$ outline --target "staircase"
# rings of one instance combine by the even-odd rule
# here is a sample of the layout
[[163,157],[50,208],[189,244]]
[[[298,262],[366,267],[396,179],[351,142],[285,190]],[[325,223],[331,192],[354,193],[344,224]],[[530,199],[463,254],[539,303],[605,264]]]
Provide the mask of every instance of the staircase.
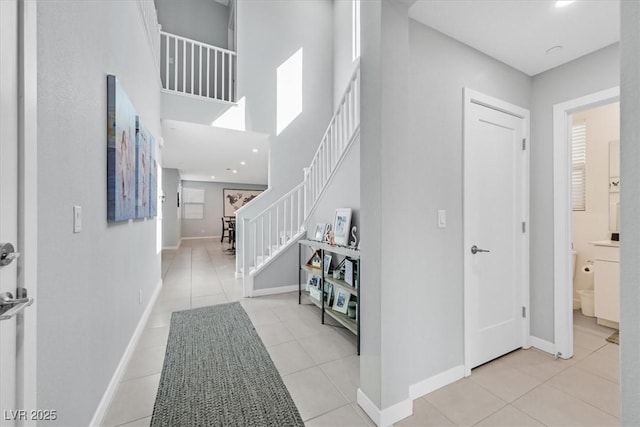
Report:
[[240,253],[240,270],[244,279],[244,297],[253,297],[253,278],[306,234],[307,222],[353,143],[358,138],[360,130],[360,64],[358,63],[348,83],[347,87],[309,166],[304,169],[304,180],[252,219],[245,218],[239,226],[241,230],[242,242]]

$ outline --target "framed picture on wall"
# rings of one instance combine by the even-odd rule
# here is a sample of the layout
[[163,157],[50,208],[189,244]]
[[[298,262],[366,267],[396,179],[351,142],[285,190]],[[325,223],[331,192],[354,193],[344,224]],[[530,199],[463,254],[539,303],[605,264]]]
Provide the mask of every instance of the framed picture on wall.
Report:
[[137,201],[136,196],[137,192],[136,183],[137,166],[136,159],[136,139],[137,115],[134,107],[120,83],[114,75],[107,75],[107,201],[107,217],[109,221],[124,221],[136,218]]
[[265,190],[254,190],[232,189],[223,189],[223,198],[224,216],[234,216],[236,211],[251,201]]

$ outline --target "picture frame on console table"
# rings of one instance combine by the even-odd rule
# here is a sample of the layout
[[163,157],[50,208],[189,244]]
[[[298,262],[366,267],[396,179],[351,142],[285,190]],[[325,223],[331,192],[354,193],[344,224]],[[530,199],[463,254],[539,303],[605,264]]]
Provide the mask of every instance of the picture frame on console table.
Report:
[[351,295],[351,294],[341,289],[335,288],[335,296],[332,309],[337,312],[344,314],[346,314],[348,310],[348,305]]
[[333,232],[334,232],[335,244],[340,245],[346,246],[348,242],[352,213],[352,208],[340,208],[336,210],[334,219]]

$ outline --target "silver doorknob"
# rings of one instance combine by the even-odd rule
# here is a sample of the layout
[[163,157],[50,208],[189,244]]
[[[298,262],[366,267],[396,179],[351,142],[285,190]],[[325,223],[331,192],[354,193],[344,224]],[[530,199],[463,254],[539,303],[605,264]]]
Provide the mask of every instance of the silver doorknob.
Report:
[[0,266],[5,266],[11,263],[15,259],[16,259],[20,256],[20,252],[16,252],[14,246],[10,243],[0,243]]
[[471,248],[471,253],[475,255],[475,254],[483,252],[487,252],[486,253],[490,252],[490,250],[486,250],[479,248],[475,245],[474,244]]

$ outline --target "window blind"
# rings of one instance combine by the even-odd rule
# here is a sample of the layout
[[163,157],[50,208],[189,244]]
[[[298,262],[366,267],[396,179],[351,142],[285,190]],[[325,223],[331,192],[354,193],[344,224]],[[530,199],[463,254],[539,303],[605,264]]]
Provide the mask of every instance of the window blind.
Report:
[[572,126],[571,136],[572,156],[572,173],[571,177],[572,191],[572,209],[575,211],[584,211],[586,207],[586,122]]

